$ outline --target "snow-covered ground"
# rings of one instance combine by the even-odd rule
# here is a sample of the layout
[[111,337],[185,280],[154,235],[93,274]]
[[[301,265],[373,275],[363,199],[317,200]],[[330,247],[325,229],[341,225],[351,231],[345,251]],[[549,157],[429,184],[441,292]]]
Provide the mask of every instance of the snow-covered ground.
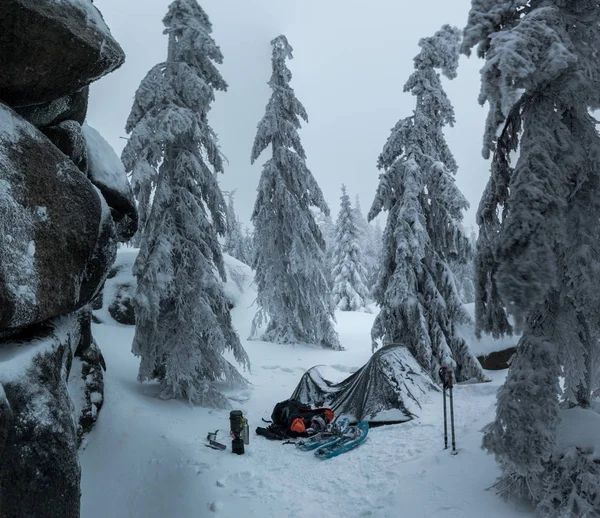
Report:
[[[326,364],[343,378],[370,359],[370,330],[374,314],[337,312],[337,328],[345,351],[335,352],[304,346],[288,346],[252,341],[243,342],[252,362],[252,373],[245,373],[253,386],[248,390],[230,393],[233,408],[241,409],[251,424],[251,437],[244,456],[233,455],[230,450],[228,411],[194,408],[182,401],[164,401],[155,397],[157,386],[136,382],[138,360],[130,352],[133,328],[117,324],[102,310],[103,324],[94,325],[94,333],[107,361],[105,403],[97,424],[81,453],[82,475],[82,518],[142,518],[233,517],[238,518],[333,517],[458,517],[463,518],[533,516],[532,511],[500,500],[490,488],[499,472],[493,458],[481,450],[481,428],[493,418],[496,391],[506,372],[490,372],[492,383],[463,385],[455,388],[456,439],[459,453],[456,457],[443,449],[442,403],[440,395],[425,404],[422,414],[413,422],[371,429],[367,441],[355,450],[334,459],[320,460],[310,453],[297,451],[293,446],[255,436],[254,431],[263,417],[268,419],[274,404],[289,397],[304,371],[315,364]],[[228,269],[240,273],[241,289],[230,281],[227,294],[236,300],[233,319],[242,340],[249,335],[255,295],[248,267],[228,258]],[[206,433],[218,429],[220,441],[229,445],[225,452],[205,448]]]

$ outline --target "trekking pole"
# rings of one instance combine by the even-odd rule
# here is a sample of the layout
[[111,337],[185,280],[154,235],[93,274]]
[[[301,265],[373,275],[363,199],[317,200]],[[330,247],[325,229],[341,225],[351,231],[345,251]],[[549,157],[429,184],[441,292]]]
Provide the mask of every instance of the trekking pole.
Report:
[[439,377],[442,383],[443,393],[443,401],[444,423],[444,449],[448,449],[448,442],[447,419],[447,409],[446,390],[448,386],[447,381],[447,368],[443,365],[438,372]]
[[449,386],[450,408],[451,425],[452,447],[452,454],[455,455],[457,454],[455,442],[455,432],[454,419],[453,396],[453,374],[451,370],[449,372]]
[[446,393],[446,388],[444,383],[443,388],[443,401],[444,423],[444,449],[448,449],[448,443],[447,422],[447,414]]

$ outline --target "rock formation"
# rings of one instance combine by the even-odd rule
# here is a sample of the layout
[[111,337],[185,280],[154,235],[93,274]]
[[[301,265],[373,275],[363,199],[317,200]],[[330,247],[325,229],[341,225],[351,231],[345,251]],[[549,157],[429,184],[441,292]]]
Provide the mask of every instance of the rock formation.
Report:
[[[100,291],[115,258],[118,241],[126,241],[136,232],[137,216],[132,194],[123,170],[109,145],[85,123],[89,84],[123,64],[124,54],[90,0],[3,0],[0,21],[0,213],[0,518],[74,518],[79,516],[80,476],[77,448],[83,432],[93,426],[102,402],[104,361],[91,333],[91,302]],[[80,377],[85,388],[82,408],[76,408],[68,391],[70,375]]]
[[496,351],[476,357],[484,369],[489,370],[499,370],[508,369],[513,356],[516,352],[516,347],[511,347],[498,351]]

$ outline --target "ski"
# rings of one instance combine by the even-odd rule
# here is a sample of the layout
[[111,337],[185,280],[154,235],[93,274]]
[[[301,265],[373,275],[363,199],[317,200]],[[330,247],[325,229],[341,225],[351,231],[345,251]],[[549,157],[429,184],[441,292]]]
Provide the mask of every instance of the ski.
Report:
[[344,436],[340,438],[340,440],[323,446],[315,451],[316,456],[323,459],[328,459],[347,452],[355,448],[363,442],[367,438],[369,427],[368,422],[359,422],[357,425],[350,427]]

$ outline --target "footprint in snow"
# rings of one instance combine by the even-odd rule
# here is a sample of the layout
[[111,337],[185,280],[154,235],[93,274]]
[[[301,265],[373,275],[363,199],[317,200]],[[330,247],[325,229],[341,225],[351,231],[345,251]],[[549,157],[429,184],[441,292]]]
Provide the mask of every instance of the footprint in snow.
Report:
[[221,502],[217,501],[214,501],[210,503],[209,506],[210,511],[215,512],[216,512],[222,509],[223,505]]

